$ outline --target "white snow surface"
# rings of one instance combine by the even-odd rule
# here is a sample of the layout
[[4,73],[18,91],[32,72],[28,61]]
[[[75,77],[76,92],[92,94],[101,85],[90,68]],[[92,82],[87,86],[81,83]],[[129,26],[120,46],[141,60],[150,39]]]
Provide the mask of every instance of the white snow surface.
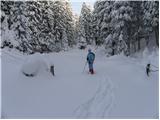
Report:
[[[2,118],[73,118],[131,118],[158,118],[158,87],[159,89],[158,80],[159,75],[158,72],[151,73],[150,77],[147,77],[145,71],[145,64],[149,61],[156,66],[158,66],[158,53],[149,54],[148,57],[145,52],[145,57],[126,57],[122,55],[118,55],[108,58],[104,56],[101,49],[97,49],[95,53],[96,54],[96,58],[94,66],[96,75],[88,74],[88,67],[87,65],[83,73],[83,71],[86,60],[87,50],[80,50],[74,49],[66,52],[54,53],[39,55],[36,54],[31,56],[23,55],[15,51],[8,51],[3,48],[1,57],[2,63]],[[27,71],[36,66],[42,64],[47,64],[47,66],[54,64],[55,68],[55,77],[49,72],[43,70],[48,67],[37,67],[41,72],[34,77],[27,77],[22,74],[23,66],[28,66]]]

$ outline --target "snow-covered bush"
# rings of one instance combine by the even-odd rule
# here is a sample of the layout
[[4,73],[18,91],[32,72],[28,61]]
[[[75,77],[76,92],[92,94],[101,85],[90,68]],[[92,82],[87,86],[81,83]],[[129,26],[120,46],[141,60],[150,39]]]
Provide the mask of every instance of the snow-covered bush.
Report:
[[26,61],[25,60],[23,66],[22,64],[21,72],[27,76],[33,76],[38,75],[36,74],[43,72],[41,73],[49,71],[50,67],[50,66],[49,62],[44,59],[44,56],[38,53],[31,55],[29,55]]

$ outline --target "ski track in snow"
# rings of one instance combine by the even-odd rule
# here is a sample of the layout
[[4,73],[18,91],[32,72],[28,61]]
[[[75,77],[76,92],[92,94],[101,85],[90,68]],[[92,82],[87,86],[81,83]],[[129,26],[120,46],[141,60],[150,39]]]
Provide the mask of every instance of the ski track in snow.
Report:
[[100,80],[100,84],[99,87],[96,92],[94,96],[85,103],[79,106],[74,112],[74,116],[77,118],[83,119],[90,118],[104,118],[108,116],[111,109],[113,105],[114,101],[114,97],[113,86],[109,78],[104,78]]

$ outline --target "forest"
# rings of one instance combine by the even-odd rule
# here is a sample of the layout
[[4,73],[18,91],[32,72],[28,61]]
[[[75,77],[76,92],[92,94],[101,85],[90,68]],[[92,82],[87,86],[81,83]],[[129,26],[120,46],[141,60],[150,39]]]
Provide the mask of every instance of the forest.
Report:
[[145,49],[146,48],[159,48],[159,1],[119,1],[97,0],[94,4],[93,11],[91,7],[84,2],[82,6],[80,15],[73,14],[72,8],[69,0],[60,0],[44,1],[36,0],[34,1],[1,1],[1,48],[7,47],[11,48],[16,49],[26,54],[32,54],[36,52],[45,53],[53,52],[66,51],[70,48],[72,48],[82,43],[86,45],[92,45],[97,47],[102,46],[106,49],[106,55],[110,56],[119,54],[123,52],[127,56],[128,56]]

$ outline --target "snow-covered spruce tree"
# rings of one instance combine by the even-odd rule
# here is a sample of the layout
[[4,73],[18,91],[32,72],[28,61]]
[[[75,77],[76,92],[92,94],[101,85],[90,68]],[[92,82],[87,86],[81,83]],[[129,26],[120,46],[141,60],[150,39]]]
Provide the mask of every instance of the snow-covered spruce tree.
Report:
[[[8,17],[7,23],[8,25],[8,31],[6,27],[5,30],[6,31],[9,33],[12,33],[7,36],[8,39],[11,35],[12,37],[11,45],[12,44],[17,49],[24,52],[31,52],[32,50],[32,46],[29,44],[31,39],[33,41],[34,34],[33,36],[32,33],[35,34],[32,30],[30,33],[30,22],[32,26],[30,17],[33,17],[29,9],[27,9],[28,7],[33,6],[35,5],[31,1],[29,5],[28,3],[30,2],[17,1],[6,1],[3,3],[10,4],[8,5],[12,4],[12,7],[6,9],[11,12],[10,13],[7,17]],[[2,40],[6,40],[3,37],[4,34],[2,32]],[[37,3],[38,2],[33,2],[35,3]],[[36,27],[35,23],[34,26]],[[28,5],[30,6],[27,6]],[[3,9],[2,10],[3,12]],[[3,26],[3,23],[2,24]]]
[[54,37],[55,49],[56,51],[65,50],[68,46],[72,46],[74,43],[74,36],[73,38],[74,31],[74,27],[73,18],[70,6],[68,2],[68,1],[59,0],[55,0],[52,4],[51,6],[50,4],[51,8],[51,9],[53,13],[52,14],[53,19],[54,17],[53,22],[53,33]]
[[[54,19],[52,13],[53,15],[53,12],[50,7],[51,7],[51,6],[53,2],[51,1],[38,1],[39,5],[41,6],[39,10],[40,16],[40,18],[38,22],[39,22],[38,32],[37,37],[38,35],[38,40],[40,41],[39,45],[40,43],[40,51],[43,52],[49,52],[54,51],[54,44],[55,46],[54,39],[54,30],[53,32]],[[37,15],[39,15],[38,12]]]
[[7,46],[11,48],[16,47],[18,46],[20,41],[19,40],[21,39],[17,39],[21,37],[22,37],[21,30],[21,24],[17,21],[21,19],[21,14],[18,15],[16,10],[18,6],[17,6],[18,4],[20,8],[19,10],[20,14],[22,12],[21,9],[21,2],[19,3],[20,2],[10,1],[1,1],[1,14],[2,12],[1,21],[1,33],[2,31],[1,35],[2,41],[1,40],[2,44],[1,43],[2,47],[2,48]]
[[28,44],[31,45],[33,53],[34,52],[41,52],[41,43],[39,37],[40,32],[41,34],[41,30],[40,28],[43,23],[41,20],[41,14],[42,14],[40,10],[41,10],[42,7],[40,3],[36,1],[27,1],[25,2],[26,6],[26,10],[27,22],[28,31],[29,35]]
[[91,44],[91,11],[90,6],[87,6],[85,2],[82,4],[82,7],[79,19],[80,29],[80,41],[83,40],[81,41],[86,41],[87,44]]
[[103,18],[101,23],[100,26],[101,35],[100,35],[102,40],[104,40],[112,31],[112,27],[110,23],[112,18],[111,17],[111,13],[113,5],[113,1],[105,1],[104,8],[105,9],[101,10],[102,18]]
[[66,46],[68,43],[69,42],[65,39],[63,39],[63,34],[65,31],[65,12],[64,14],[65,8],[63,2],[59,0],[58,0],[54,1],[54,2],[52,6],[53,16],[54,19],[53,24],[54,22],[53,26],[55,45],[55,51],[59,51],[63,49],[65,45]]
[[1,17],[1,39],[2,37],[1,42],[1,48],[3,48],[9,45],[8,42],[9,44],[9,40],[5,37],[8,29],[9,29],[11,22],[10,24],[9,16],[11,13],[11,9],[10,11],[12,4],[13,6],[13,1],[11,5],[11,2],[10,5],[8,1],[8,3],[5,1],[1,1],[1,14],[0,19]]
[[14,1],[1,1],[1,20],[2,28],[5,27],[4,25],[3,27],[4,24],[3,23],[5,20],[6,18],[7,22],[7,26],[6,26],[8,29],[11,29],[11,25],[14,23],[9,19],[9,17],[12,13],[12,9],[14,5]]
[[[140,45],[141,41],[140,41],[141,39],[144,35],[145,34],[143,28],[143,22],[142,15],[143,17],[143,12],[141,7],[142,1],[131,1],[130,4],[131,2],[131,6],[133,10],[132,19],[132,21],[130,25],[130,33],[131,33],[129,37],[130,41],[130,54],[131,54],[137,51],[137,48],[138,48],[139,51],[141,49]],[[138,47],[136,47],[137,45]]]
[[156,42],[157,46],[159,46],[159,1],[143,1],[142,6],[143,12],[143,16],[142,16],[144,23],[144,30],[147,32],[145,33],[152,34],[150,33],[155,32]]
[[122,31],[120,35],[119,34],[118,43],[118,49],[117,47],[119,54],[122,53],[126,52],[128,47],[127,46],[125,41],[124,40],[124,36],[122,35],[124,35]]
[[94,5],[94,9],[92,13],[92,19],[93,33],[93,37],[96,45],[99,45],[103,43],[103,41],[101,38],[100,32],[101,33],[100,29],[100,25],[102,21],[103,20],[102,15],[100,11],[104,9],[104,6],[103,6],[105,2],[106,1],[98,0],[97,0]]
[[106,37],[104,44],[105,44],[106,53],[108,57],[115,54],[114,52],[115,48],[115,42],[113,41],[113,37],[111,33]]
[[58,44],[60,43],[56,42],[56,35],[58,35],[57,33],[55,36],[55,26],[54,28],[55,22],[54,14],[55,2],[53,1],[27,1],[27,5],[28,19],[28,26],[31,37],[31,38],[29,41],[32,47],[34,52],[45,52],[58,51],[61,49],[56,47],[60,45]]
[[13,23],[12,27],[15,32],[16,37],[15,40],[19,42],[19,46],[15,46],[17,47],[24,52],[26,52],[30,51],[31,48],[30,47],[28,43],[29,35],[28,36],[27,26],[28,28],[27,23],[27,19],[25,15],[26,14],[25,11],[26,13],[25,8],[26,10],[25,2],[21,1],[16,1],[14,2],[13,11],[12,10],[13,14],[9,17],[11,17],[11,21],[13,21]]
[[[129,1],[115,1],[113,4],[113,8],[111,16],[112,18],[111,22],[113,38],[112,38],[115,42],[115,54],[117,54],[123,52],[128,55],[130,51],[130,38],[131,34],[130,27],[132,20],[133,10],[131,6],[131,2]],[[124,48],[119,49],[119,44],[127,44],[128,49],[127,50]],[[122,41],[124,42],[119,43],[120,41],[119,39],[120,35],[123,36],[121,40]],[[124,47],[127,45],[121,45]],[[121,51],[122,50],[124,51]]]
[[66,28],[65,35],[66,33],[67,37],[64,35],[64,39],[67,38],[68,44],[69,47],[71,47],[76,44],[75,40],[74,39],[74,20],[73,16],[74,18],[71,7],[70,2],[69,0],[65,0],[65,12],[64,10],[66,17],[65,16],[66,20],[66,24],[65,22]]
[[93,17],[93,28],[94,32],[93,36],[96,44],[99,45],[97,44],[101,44],[105,43],[105,40],[110,33],[111,32],[111,28],[110,24],[111,20],[111,14],[113,3],[113,1],[106,1],[100,0],[96,2],[94,6]]
[[39,1],[39,2],[41,6],[40,12],[41,14],[40,19],[40,23],[41,25],[39,26],[40,30],[40,32],[38,36],[40,41],[42,51],[44,51],[44,49],[51,51],[56,51],[65,50],[69,45],[70,47],[74,44],[73,37],[73,25],[72,14],[70,6],[68,2],[68,1],[59,0],[56,0],[52,1]]
[[79,36],[80,30],[79,17],[76,13],[74,16],[74,40],[76,44],[80,41],[80,34]]

